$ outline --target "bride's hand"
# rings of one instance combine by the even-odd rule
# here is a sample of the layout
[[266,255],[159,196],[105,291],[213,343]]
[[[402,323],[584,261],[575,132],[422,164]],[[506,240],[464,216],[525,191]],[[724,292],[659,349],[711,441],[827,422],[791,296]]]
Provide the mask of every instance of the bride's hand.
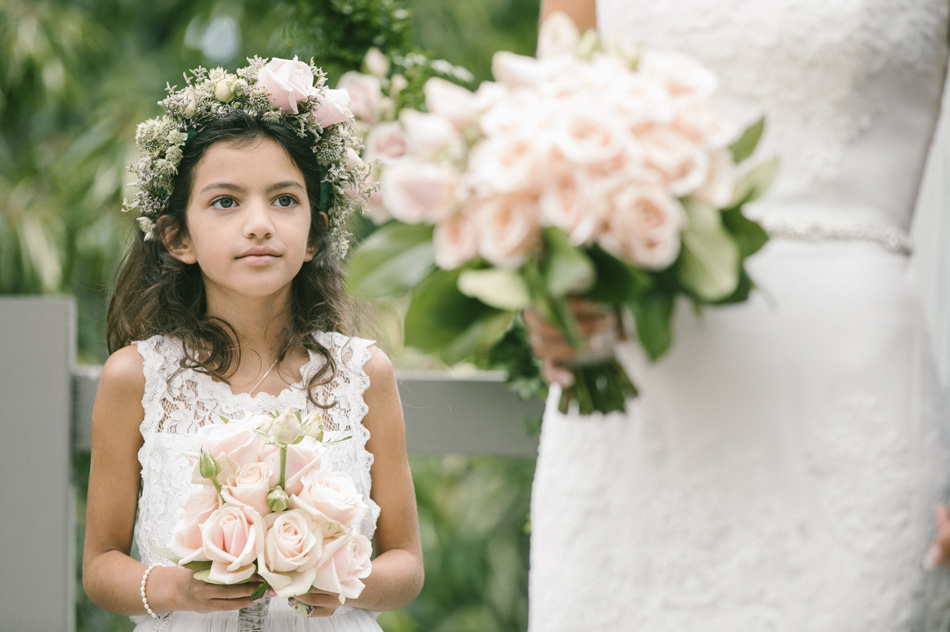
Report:
[[935,539],[928,552],[925,560],[925,564],[930,567],[935,567],[939,565],[946,565],[950,564],[950,510],[945,504],[938,504],[936,511],[936,516],[937,530]]
[[[562,365],[577,357],[578,350],[569,343],[560,330],[543,319],[535,309],[527,309],[523,316],[527,327],[529,343],[535,356],[542,361],[542,376],[547,382],[567,387],[573,384],[574,378],[572,372]],[[601,306],[587,300],[572,298],[570,304],[578,325],[579,332],[588,340],[611,326],[610,314]]]
[[[195,579],[193,571],[183,568],[171,566],[156,567],[148,581],[148,599],[156,613],[165,610],[181,610],[202,613],[237,610],[252,604],[251,596],[260,584],[259,581],[251,581],[243,584],[227,585],[214,584]],[[163,607],[162,604],[168,604],[173,607]]]
[[342,605],[338,594],[331,593],[315,589],[311,589],[308,593],[290,598],[289,601],[290,605],[300,614],[307,617],[327,617],[332,616],[337,609]]

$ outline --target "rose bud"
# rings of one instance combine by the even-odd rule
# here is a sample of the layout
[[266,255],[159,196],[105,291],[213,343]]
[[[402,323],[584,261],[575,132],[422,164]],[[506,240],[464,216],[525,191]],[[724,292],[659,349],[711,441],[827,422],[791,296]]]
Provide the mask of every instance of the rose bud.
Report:
[[285,511],[289,506],[289,495],[278,485],[269,492],[266,498],[267,505],[274,513]]

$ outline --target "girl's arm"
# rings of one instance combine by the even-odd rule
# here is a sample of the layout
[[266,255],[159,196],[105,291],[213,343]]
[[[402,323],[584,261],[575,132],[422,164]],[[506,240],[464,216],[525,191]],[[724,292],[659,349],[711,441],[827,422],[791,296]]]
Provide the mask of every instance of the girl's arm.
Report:
[[[371,496],[381,509],[374,541],[376,555],[372,563],[372,572],[364,581],[365,587],[359,598],[346,601],[347,605],[374,611],[393,610],[409,604],[421,591],[424,575],[415,494],[406,451],[404,419],[392,364],[387,356],[376,347],[371,347],[372,356],[364,367],[371,383],[364,396],[368,409],[363,422],[371,434],[366,447],[375,456],[371,471],[372,487]],[[313,616],[325,616],[339,605],[336,596],[313,594],[298,597],[303,602],[320,606]]]
[[542,0],[541,5],[541,22],[553,12],[560,11],[570,16],[579,29],[583,31],[596,28],[596,19],[595,0]]
[[[83,585],[91,600],[101,607],[120,614],[137,615],[146,613],[140,594],[140,585],[146,566],[130,557],[141,470],[137,455],[143,441],[139,428],[144,416],[142,401],[145,384],[142,359],[134,345],[115,352],[104,365],[94,408],[92,424],[92,455],[87,504],[86,528],[83,555]],[[152,570],[147,583],[147,597],[153,612],[160,613],[175,610],[193,610],[201,612],[236,609],[250,604],[249,596],[257,585],[215,586],[194,580],[192,571],[172,566],[163,566]]]

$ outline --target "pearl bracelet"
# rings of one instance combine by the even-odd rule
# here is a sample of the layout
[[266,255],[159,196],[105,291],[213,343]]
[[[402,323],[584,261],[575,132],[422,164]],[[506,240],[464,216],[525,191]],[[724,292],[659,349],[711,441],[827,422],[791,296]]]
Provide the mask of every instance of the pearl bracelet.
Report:
[[167,619],[170,613],[160,618],[151,608],[146,597],[146,583],[150,573],[157,566],[161,565],[157,563],[153,563],[146,569],[142,577],[140,585],[140,594],[142,602],[147,612],[153,619],[160,620]]

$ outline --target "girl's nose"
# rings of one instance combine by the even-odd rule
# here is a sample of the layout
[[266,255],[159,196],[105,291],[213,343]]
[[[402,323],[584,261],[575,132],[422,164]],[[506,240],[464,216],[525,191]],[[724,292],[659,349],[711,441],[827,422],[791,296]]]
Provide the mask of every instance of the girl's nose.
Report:
[[246,206],[245,233],[246,237],[251,238],[262,239],[272,237],[273,233],[273,223],[267,203],[255,202]]

